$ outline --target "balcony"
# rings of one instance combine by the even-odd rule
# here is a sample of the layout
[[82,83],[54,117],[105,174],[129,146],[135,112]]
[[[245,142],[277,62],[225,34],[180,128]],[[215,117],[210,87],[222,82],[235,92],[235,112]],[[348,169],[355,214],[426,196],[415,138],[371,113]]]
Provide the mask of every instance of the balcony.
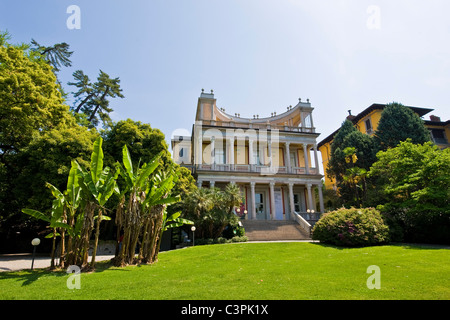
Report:
[[[286,174],[303,175],[307,174],[307,170],[305,167],[296,167],[288,168],[284,166],[274,167],[267,166],[263,165],[235,164],[232,165],[228,164],[203,164],[201,165],[196,165],[195,167],[197,171],[204,171],[227,172],[246,172],[251,173],[274,174]],[[315,175],[319,173],[317,169],[312,167],[308,169],[309,174]]]
[[202,120],[202,125],[207,126],[211,126],[226,127],[244,129],[253,129],[270,130],[274,130],[276,129],[280,131],[294,132],[303,133],[315,133],[315,127],[300,127],[284,125],[278,125],[262,123],[250,122],[249,123],[229,121]]

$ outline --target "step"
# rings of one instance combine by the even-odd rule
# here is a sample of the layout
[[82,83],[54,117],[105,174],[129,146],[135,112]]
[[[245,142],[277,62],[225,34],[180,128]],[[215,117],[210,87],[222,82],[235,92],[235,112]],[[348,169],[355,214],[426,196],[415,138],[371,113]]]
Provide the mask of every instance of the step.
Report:
[[309,234],[305,230],[301,229],[298,223],[294,221],[252,220],[244,220],[242,221],[245,231],[245,235],[248,237],[249,241],[271,241],[294,240],[310,240],[311,238]]

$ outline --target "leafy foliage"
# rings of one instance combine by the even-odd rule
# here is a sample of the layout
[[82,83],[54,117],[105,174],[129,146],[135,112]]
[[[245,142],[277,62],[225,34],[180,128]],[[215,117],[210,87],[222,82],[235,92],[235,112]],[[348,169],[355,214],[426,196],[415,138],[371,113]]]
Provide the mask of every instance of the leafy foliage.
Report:
[[70,58],[74,51],[69,51],[69,46],[66,42],[56,44],[52,46],[47,47],[43,46],[38,43],[32,38],[31,43],[34,48],[31,49],[41,54],[48,62],[53,68],[56,72],[59,71],[61,66],[67,67],[71,66],[71,62]]
[[196,189],[188,195],[183,202],[184,213],[186,217],[194,222],[197,229],[196,232],[198,238],[210,238],[215,239],[221,236],[226,227],[237,228],[239,222],[238,218],[233,212],[233,208],[240,205],[242,201],[242,196],[238,187],[234,184],[228,184],[224,191],[217,188],[210,188],[212,189],[202,188]]
[[393,221],[403,229],[405,240],[412,241],[433,242],[441,242],[450,243],[450,149],[441,150],[430,142],[423,144],[414,144],[409,140],[400,143],[398,147],[378,152],[378,160],[372,167],[369,174],[375,181],[381,195],[378,200],[380,204],[379,208],[390,215]]
[[415,144],[421,144],[430,141],[430,134],[420,117],[409,108],[399,103],[394,102],[387,105],[383,110],[375,135],[375,139],[378,150],[385,150],[396,147],[400,142],[409,139]]
[[7,44],[0,46],[0,154],[4,159],[5,155],[17,152],[24,147],[35,137],[70,120],[70,116],[67,106],[63,104],[63,99],[51,67],[37,55],[21,47]]
[[331,145],[331,157],[326,171],[328,176],[335,179],[341,197],[346,206],[356,205],[360,206],[366,197],[366,183],[365,174],[376,159],[373,139],[369,136],[358,131],[348,119],[342,124],[341,128],[335,136]]

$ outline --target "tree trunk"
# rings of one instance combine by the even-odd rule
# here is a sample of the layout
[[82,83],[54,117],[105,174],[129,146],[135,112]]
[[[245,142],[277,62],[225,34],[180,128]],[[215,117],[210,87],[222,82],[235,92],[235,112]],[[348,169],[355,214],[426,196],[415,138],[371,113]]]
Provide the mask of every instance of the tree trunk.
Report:
[[157,243],[162,226],[163,220],[163,214],[165,207],[164,205],[158,205],[154,207],[155,216],[154,214],[154,228],[153,230],[149,249],[151,250],[150,261],[148,262],[152,263],[156,262],[157,257],[158,253],[156,249],[157,247]]
[[[116,237],[116,243],[115,258],[116,260],[119,256],[120,247],[121,241],[120,241],[123,223],[123,207],[125,199],[125,197],[122,197],[117,207],[115,220],[117,228]],[[123,244],[123,239],[122,242]]]
[[60,232],[61,236],[60,247],[60,253],[59,264],[60,268],[65,268],[65,261],[66,257],[65,252],[65,231],[62,227]]
[[100,231],[100,225],[102,218],[102,209],[100,208],[98,212],[96,228],[95,240],[94,245],[91,263],[91,268],[95,269],[95,260],[97,251],[99,235]]
[[51,254],[51,263],[50,270],[56,269],[55,268],[55,264],[54,259],[55,261],[55,252],[56,234],[56,228],[54,228],[53,231],[52,247]]
[[81,108],[88,100],[94,96],[93,92],[92,94],[88,95],[77,107],[75,111],[76,113],[80,113],[79,112]]
[[[89,122],[93,122],[92,121],[100,106],[100,104],[97,104],[96,107],[91,115],[88,120]],[[103,102],[106,96],[109,91],[109,86],[105,91],[101,98],[100,99],[101,102]]]
[[[65,230],[64,228],[60,228],[60,235],[61,239],[60,244],[60,249],[59,266],[62,268],[66,267],[65,266],[65,258],[66,260],[65,251]],[[67,217],[66,206],[64,206],[63,213],[63,222],[67,223]]]

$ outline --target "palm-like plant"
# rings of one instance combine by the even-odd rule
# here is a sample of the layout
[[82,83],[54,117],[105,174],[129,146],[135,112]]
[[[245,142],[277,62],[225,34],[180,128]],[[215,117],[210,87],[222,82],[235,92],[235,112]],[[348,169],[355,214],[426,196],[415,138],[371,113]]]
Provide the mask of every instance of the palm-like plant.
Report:
[[45,237],[47,238],[52,238],[51,262],[50,269],[55,269],[55,255],[56,241],[56,237],[61,235],[61,233],[58,233],[58,229],[64,229],[68,227],[63,221],[64,195],[60,191],[55,188],[55,191],[52,190],[52,193],[57,195],[52,204],[51,212],[48,215],[36,210],[26,208],[21,210],[22,212],[35,218],[49,223],[49,226],[53,231]]
[[[133,264],[135,261],[135,255],[136,247],[141,232],[143,215],[142,210],[142,204],[145,200],[149,177],[158,166],[161,155],[160,153],[150,161],[142,166],[135,169],[133,166],[130,154],[126,145],[122,149],[122,165],[118,164],[120,170],[120,174],[123,178],[125,182],[125,187],[122,194],[122,198],[121,202],[123,207],[116,212],[116,221],[119,230],[123,230],[123,234],[122,247],[115,259],[117,265]],[[125,206],[125,196],[128,195],[128,200]]]
[[[81,187],[88,196],[89,201],[88,201],[86,213],[88,214],[90,219],[96,220],[96,231],[91,263],[91,268],[95,268],[95,261],[98,244],[100,226],[101,220],[110,220],[110,217],[104,215],[105,205],[114,192],[120,193],[115,182],[119,173],[118,169],[114,174],[107,165],[103,169],[103,163],[102,138],[98,137],[94,143],[94,147],[91,156],[90,171],[88,172],[78,166],[78,169],[82,179]],[[98,213],[96,217],[93,216],[96,209]]]
[[[103,167],[102,137],[98,137],[94,143],[89,169],[84,169],[74,159],[69,174],[66,191],[62,192],[52,185],[48,184],[55,199],[50,213],[46,214],[30,209],[23,209],[24,213],[47,222],[54,231],[48,236],[53,238],[52,267],[54,267],[55,238],[61,235],[61,267],[67,264],[80,266],[84,269],[95,269],[95,264],[101,221],[111,219],[105,215],[106,210],[105,205],[115,191],[119,195],[120,199],[116,212],[116,220],[118,235],[122,229],[124,235],[121,250],[117,250],[115,260],[118,265],[130,264],[135,262],[150,263],[156,262],[161,242],[162,233],[169,228],[193,223],[180,217],[180,211],[169,216],[166,210],[167,206],[180,200],[179,196],[170,195],[177,176],[173,166],[166,168],[160,167],[158,173],[153,173],[159,167],[162,153],[158,154],[155,158],[141,166],[134,169],[127,146],[123,147],[122,164],[116,163],[115,173],[108,167]],[[96,222],[94,247],[90,266],[88,266],[89,241]],[[118,188],[117,181],[119,173],[125,182],[121,192]],[[139,258],[135,257],[137,242],[141,243]],[[65,246],[66,232],[68,236],[67,246]]]

